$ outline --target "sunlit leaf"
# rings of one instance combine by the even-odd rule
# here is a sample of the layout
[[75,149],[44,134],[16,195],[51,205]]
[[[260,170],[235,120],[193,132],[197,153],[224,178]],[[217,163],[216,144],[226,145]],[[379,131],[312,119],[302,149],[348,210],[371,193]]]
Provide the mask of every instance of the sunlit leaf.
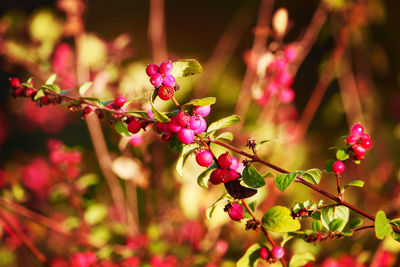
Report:
[[262,225],[268,230],[274,232],[292,232],[300,229],[300,224],[297,219],[293,219],[291,215],[291,211],[287,208],[282,206],[274,206],[265,213],[262,219]]

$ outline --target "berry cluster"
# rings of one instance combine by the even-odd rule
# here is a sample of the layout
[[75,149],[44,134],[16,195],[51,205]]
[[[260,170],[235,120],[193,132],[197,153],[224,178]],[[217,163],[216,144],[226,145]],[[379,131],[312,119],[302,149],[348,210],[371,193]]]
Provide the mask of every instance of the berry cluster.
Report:
[[21,85],[20,80],[17,78],[9,78],[10,84],[11,85],[10,92],[13,97],[34,97],[36,93],[36,91],[33,87],[33,84],[32,81],[29,82],[32,86],[28,85],[30,84],[25,84],[25,86]]
[[184,144],[189,144],[193,142],[195,134],[199,134],[205,131],[207,127],[207,123],[203,117],[207,116],[211,112],[211,108],[208,104],[208,106],[196,106],[192,115],[185,111],[179,111],[176,116],[171,118],[170,122],[166,123],[158,122],[155,123],[155,130],[159,133],[163,133],[163,140],[169,140],[176,135],[179,141]]
[[365,154],[366,150],[371,148],[372,146],[371,140],[369,135],[365,133],[364,132],[364,128],[359,122],[351,127],[351,134],[346,138],[346,142],[349,147],[348,148],[349,153],[354,160],[358,160],[359,161],[363,159]]
[[171,99],[174,95],[174,93],[178,88],[175,77],[171,73],[173,66],[172,62],[170,60],[162,62],[159,67],[155,64],[149,64],[146,69],[146,72],[150,79],[151,84],[157,89],[157,93],[160,98],[165,101]]
[[244,210],[242,206],[240,204],[232,202],[233,203],[229,203],[224,207],[224,211],[228,213],[229,216],[232,220],[239,221],[244,218]]
[[259,105],[266,105],[271,97],[275,95],[278,95],[281,102],[284,103],[289,103],[293,101],[295,96],[294,90],[290,88],[293,83],[293,79],[292,75],[289,71],[289,63],[291,63],[296,59],[297,55],[296,47],[289,46],[284,49],[282,56],[276,55],[275,59],[267,66],[267,72],[266,77],[268,81],[262,96],[258,100]]
[[217,161],[219,168],[215,169],[211,174],[210,178],[210,182],[215,185],[222,183],[226,183],[230,181],[235,180],[240,177],[240,175],[237,171],[239,164],[239,163],[236,157],[230,156],[228,152],[225,153],[219,156]]
[[285,252],[284,248],[283,248],[279,246],[274,246],[270,251],[266,248],[264,247],[260,249],[259,253],[259,257],[264,260],[269,261],[267,262],[272,263],[284,257]]

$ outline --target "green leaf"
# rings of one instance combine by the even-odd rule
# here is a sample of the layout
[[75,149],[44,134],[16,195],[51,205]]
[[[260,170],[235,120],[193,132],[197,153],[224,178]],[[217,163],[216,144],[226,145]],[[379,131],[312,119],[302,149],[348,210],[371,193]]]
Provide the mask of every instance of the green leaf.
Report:
[[42,89],[44,89],[58,93],[62,92],[61,91],[60,87],[57,85],[50,84],[46,84],[42,86]]
[[304,252],[302,253],[293,255],[289,263],[289,267],[299,267],[303,266],[309,262],[311,261],[315,261],[315,256],[310,252]]
[[336,158],[341,161],[347,160],[349,158],[349,154],[347,150],[345,149],[338,149],[336,153]]
[[331,159],[329,160],[327,160],[324,165],[324,167],[325,171],[329,172],[333,172],[332,167],[333,163],[336,161]]
[[61,106],[64,106],[76,104],[80,103],[80,100],[74,100],[76,101],[71,101],[62,103]]
[[234,138],[233,134],[230,132],[224,132],[220,134],[216,137],[214,138],[217,140],[221,140],[221,139],[225,140],[232,141]]
[[363,187],[364,185],[364,181],[360,180],[355,180],[351,182],[345,185],[344,184],[343,190],[344,188],[343,192],[347,187],[351,186],[358,187]]
[[90,186],[94,185],[98,183],[99,179],[97,175],[93,173],[90,173],[83,176],[76,180],[76,185],[79,190],[83,190]]
[[128,111],[130,112],[126,112],[129,114],[136,117],[143,118],[148,118],[148,113],[144,111]]
[[92,86],[93,82],[86,82],[82,84],[79,88],[79,90],[78,90],[80,95],[83,96],[84,96],[87,90]]
[[121,121],[122,120],[117,120],[114,125],[114,128],[120,135],[130,137],[128,136],[132,136],[132,133],[129,132],[127,128],[127,124]]
[[293,182],[296,177],[296,173],[290,173],[288,174],[280,174],[276,175],[275,180],[275,184],[282,192]]
[[302,173],[301,177],[305,180],[313,184],[319,184],[320,180],[321,180],[322,172],[318,169],[315,168],[313,169],[308,170],[303,173]]
[[184,145],[182,150],[179,156],[176,167],[177,172],[182,176],[183,174],[183,167],[191,153],[199,147],[200,146],[196,143],[191,143],[193,144]]
[[377,212],[375,220],[375,225],[374,223],[375,228],[375,232],[376,236],[378,239],[382,239],[388,235],[392,233],[393,230],[390,224],[389,225],[389,220],[388,220],[384,211],[381,210]]
[[340,235],[345,236],[352,236],[353,235],[353,231],[350,230],[346,230],[340,233],[342,234]]
[[45,95],[43,90],[41,89],[39,89],[33,99],[35,101],[41,98]]
[[178,140],[177,136],[172,137],[168,144],[168,148],[173,152],[180,153],[182,151],[183,147],[182,143]]
[[312,205],[313,205],[312,201],[309,199],[307,200],[303,203],[303,204],[306,209],[310,210]]
[[198,99],[194,99],[188,102],[183,105],[182,106],[182,110],[186,111],[191,109],[190,108],[193,106],[206,106],[214,104],[216,102],[216,98],[214,97],[205,97],[207,98]]
[[301,211],[303,209],[304,205],[301,203],[296,203],[293,207],[293,209],[292,207],[293,212],[297,213]]
[[390,220],[390,224],[391,224],[399,228],[400,228],[400,218],[394,218],[396,219]]
[[213,213],[215,209],[221,202],[231,199],[230,195],[228,193],[224,193],[219,199],[214,202],[211,206],[206,209],[206,216],[209,221],[212,217]]
[[313,220],[312,223],[312,230],[315,232],[321,231],[322,230],[322,226],[321,221],[317,220]]
[[208,183],[211,173],[215,168],[210,168],[204,171],[198,176],[197,181],[198,185],[205,189],[209,188],[208,187]]
[[107,207],[105,205],[98,203],[90,206],[89,207],[85,212],[84,215],[84,219],[87,224],[91,225],[99,223],[103,221],[107,215],[108,211]]
[[257,264],[260,258],[259,253],[261,246],[257,243],[255,243],[247,249],[246,253],[237,261],[236,266],[237,267],[253,267],[257,266]]
[[263,178],[275,178],[275,175],[273,173],[269,172],[262,174]]
[[343,206],[336,206],[332,207],[329,207],[322,209],[321,214],[321,221],[323,226],[328,230],[330,230],[330,223],[336,219],[340,219],[344,222],[343,223],[337,230],[339,232],[343,230],[349,219],[349,210],[347,207]]
[[101,105],[104,106],[105,106],[114,101],[114,99],[110,99],[110,100],[101,101]]
[[[150,101],[150,102],[152,109],[152,113],[154,114],[154,118],[156,121],[165,122],[169,122],[170,120],[167,116],[156,109],[153,103],[153,101]],[[154,94],[155,93],[151,94],[154,95]]]
[[223,118],[210,124],[207,130],[208,133],[224,128],[231,126],[240,121],[240,117],[237,115],[231,115],[231,116]]
[[80,97],[80,99],[88,101],[99,104],[101,104],[101,100],[99,98],[93,97]]
[[397,241],[398,242],[400,242],[400,234],[396,233],[398,232],[393,231],[391,235],[393,239]]
[[273,141],[278,142],[282,144],[284,143],[280,140],[278,139],[266,139],[268,140],[263,140],[256,143],[255,149],[257,150],[262,144],[267,143]]
[[192,75],[197,74],[202,72],[202,67],[198,61],[194,59],[183,59],[185,60],[181,60],[173,62],[173,68],[171,72],[172,75],[176,78],[182,77],[186,77]]
[[299,222],[297,219],[293,219],[291,215],[291,211],[287,208],[282,206],[274,206],[265,213],[262,219],[262,224],[267,230],[275,232],[292,232],[297,230],[301,227]]
[[342,219],[338,218],[335,219],[329,223],[329,229],[334,232],[340,232],[339,229],[343,229],[344,227],[344,221]]
[[57,77],[57,74],[53,73],[55,74],[53,74],[46,80],[45,84],[48,85],[52,85],[55,81]]
[[357,218],[355,219],[351,221],[350,221],[349,225],[350,229],[355,229],[359,227],[363,224],[363,219],[359,218]]
[[243,182],[247,185],[252,188],[259,188],[265,185],[265,181],[264,179],[254,166],[253,167],[250,163],[249,165],[247,165],[243,171],[242,175],[243,177]]

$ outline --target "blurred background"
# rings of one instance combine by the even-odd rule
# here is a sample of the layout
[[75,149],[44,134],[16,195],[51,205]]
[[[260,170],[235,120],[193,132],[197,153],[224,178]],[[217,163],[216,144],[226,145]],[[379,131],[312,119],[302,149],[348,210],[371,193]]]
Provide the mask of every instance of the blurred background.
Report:
[[[189,58],[196,58],[204,68],[202,74],[179,80],[180,90],[176,96],[181,103],[195,97],[216,96],[217,100],[207,123],[234,113],[242,116],[242,123],[231,129],[235,137],[233,144],[244,149],[247,138],[280,140],[263,145],[259,153],[262,158],[289,170],[322,169],[326,160],[336,157],[330,146],[345,146],[340,137],[349,134],[350,125],[361,121],[374,144],[361,165],[348,164],[344,181],[362,179],[366,183],[362,190],[350,189],[346,199],[371,213],[383,208],[391,219],[399,216],[400,197],[399,147],[400,131],[400,36],[398,32],[400,3],[396,1],[365,0],[283,1],[172,1],[82,0],[37,1],[3,0],[0,9],[0,165],[1,222],[0,266],[90,266],[96,262],[103,266],[233,266],[251,244],[263,240],[259,234],[244,230],[245,222],[231,222],[220,204],[209,221],[204,211],[224,193],[224,187],[215,186],[205,190],[197,185],[196,178],[202,171],[190,156],[181,176],[174,170],[178,156],[151,130],[129,138],[119,136],[109,124],[93,118],[83,120],[78,112],[69,112],[67,108],[53,105],[40,108],[28,99],[11,97],[9,90],[9,77],[17,77],[24,81],[30,77],[38,88],[53,72],[58,74],[56,84],[76,95],[79,84],[94,80],[94,85],[86,94],[106,100],[122,95],[133,100],[128,109],[149,111],[149,95],[152,88],[145,73],[146,64]],[[398,266],[400,246],[388,239],[382,242],[375,240],[373,231],[365,231],[352,237],[316,244],[294,239],[285,244],[289,255],[309,251],[315,255],[315,266]],[[292,205],[309,199],[317,202],[322,198],[300,185],[292,185],[283,195],[271,183],[254,197],[259,217],[273,205]],[[22,234],[47,258],[43,264],[21,239]],[[334,193],[335,178],[325,174],[320,185]],[[172,109],[172,104],[155,101],[160,110]],[[282,73],[273,66],[273,62],[284,62]],[[217,155],[225,152],[220,147],[211,147]],[[261,172],[271,171],[259,165]],[[81,259],[90,265],[78,265]]]

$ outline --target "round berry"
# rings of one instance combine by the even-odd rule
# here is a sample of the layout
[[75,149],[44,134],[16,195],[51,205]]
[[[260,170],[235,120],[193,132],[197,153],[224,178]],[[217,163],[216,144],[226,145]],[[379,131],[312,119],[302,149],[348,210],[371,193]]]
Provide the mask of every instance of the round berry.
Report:
[[50,104],[50,100],[48,96],[42,96],[44,97],[40,98],[41,103],[44,105]]
[[31,87],[27,87],[24,92],[25,94],[25,96],[29,97],[33,95],[35,93],[35,89]]
[[293,83],[293,79],[292,75],[288,72],[286,71],[282,71],[284,72],[279,73],[276,77],[278,84],[285,87],[290,87]]
[[174,76],[170,74],[166,74],[162,81],[162,83],[163,85],[172,87],[176,84],[176,80]]
[[230,207],[228,209],[228,214],[231,219],[237,221],[239,221],[244,218],[244,210],[242,206],[236,203],[229,203]]
[[154,75],[154,74],[158,73],[158,66],[155,64],[149,64],[148,66],[147,64],[146,71],[147,75],[150,76]]
[[177,114],[177,117],[176,115],[177,120],[182,127],[188,126],[190,123],[190,119],[191,119],[190,115],[187,112],[181,111]]
[[135,134],[139,132],[141,128],[141,124],[137,120],[133,120],[129,122],[128,127],[127,127],[129,132],[133,134]]
[[359,137],[363,134],[364,130],[363,126],[359,123],[356,124],[355,124],[351,127],[351,131],[352,135],[353,135],[358,138]]
[[286,104],[292,102],[294,100],[295,96],[295,91],[290,88],[283,88],[280,93],[279,96],[279,100],[280,98],[281,102]]
[[200,128],[202,123],[200,119],[200,117],[196,116],[191,116],[190,121],[190,129],[195,130],[199,129]]
[[347,135],[346,142],[348,145],[353,145],[357,143],[357,139],[358,139],[357,137],[353,135],[349,135],[348,137]]
[[335,161],[332,166],[332,169],[335,174],[338,175],[344,172],[345,168],[345,166],[342,161]]
[[21,86],[20,81],[18,78],[9,78],[10,84],[12,87],[17,88]]
[[361,146],[355,145],[354,147],[353,145],[353,150],[354,156],[356,160],[362,160],[364,157],[365,153],[365,149]]
[[370,149],[372,146],[371,140],[368,138],[369,139],[365,138],[362,138],[360,143],[360,147],[361,146],[365,149]]
[[194,131],[195,134],[199,134],[203,132],[207,129],[207,124],[205,120],[201,117],[199,118],[201,123],[201,124],[199,128],[195,130]]
[[157,133],[162,133],[164,128],[164,123],[157,121],[154,125],[154,127]]
[[229,154],[229,152],[227,152],[219,156],[218,160],[218,164],[220,168],[227,169],[232,165],[232,158]]
[[180,131],[182,127],[181,126],[176,117],[173,117],[169,123],[168,122],[168,127],[171,132],[176,133]]
[[284,58],[285,58],[287,62],[293,62],[297,57],[297,53],[296,48],[293,47],[293,46],[289,46],[284,49]]
[[276,259],[280,259],[284,256],[285,252],[285,251],[282,247],[278,246],[276,246],[272,248],[271,253],[272,257]]
[[184,144],[189,144],[193,142],[194,138],[194,134],[193,130],[184,128],[182,128],[177,134],[178,140]]
[[205,106],[197,106],[194,108],[194,112],[198,115],[204,117],[205,117],[209,114],[211,110],[211,106],[209,105]]
[[269,256],[269,250],[268,252],[267,248],[264,247],[260,249],[259,254],[260,258],[264,260],[268,258]]
[[213,156],[211,152],[207,150],[204,150],[200,152],[196,155],[196,162],[201,166],[206,167],[208,168],[213,162]]
[[153,86],[158,87],[162,84],[162,79],[163,81],[162,75],[160,73],[156,73],[154,74],[150,77],[150,81]]
[[172,87],[166,86],[161,86],[158,91],[158,95],[160,98],[161,99],[165,101],[171,99],[174,95],[174,89]]
[[126,102],[127,101],[125,97],[124,96],[121,96],[117,97],[114,101],[114,105],[118,107],[122,107]]
[[158,70],[160,73],[165,75],[170,73],[172,71],[173,67],[173,63],[169,60],[167,61],[165,61],[161,63]]
[[82,111],[82,119],[86,118],[93,110],[93,108],[89,105],[87,105]]
[[239,165],[239,163],[236,157],[232,156],[231,159],[232,157],[232,163],[230,167],[231,170],[235,170],[236,171],[238,169]]
[[222,183],[222,178],[221,173],[222,169],[216,169],[213,171],[212,172],[210,176],[210,179],[209,180],[212,184],[217,185],[221,183]]

